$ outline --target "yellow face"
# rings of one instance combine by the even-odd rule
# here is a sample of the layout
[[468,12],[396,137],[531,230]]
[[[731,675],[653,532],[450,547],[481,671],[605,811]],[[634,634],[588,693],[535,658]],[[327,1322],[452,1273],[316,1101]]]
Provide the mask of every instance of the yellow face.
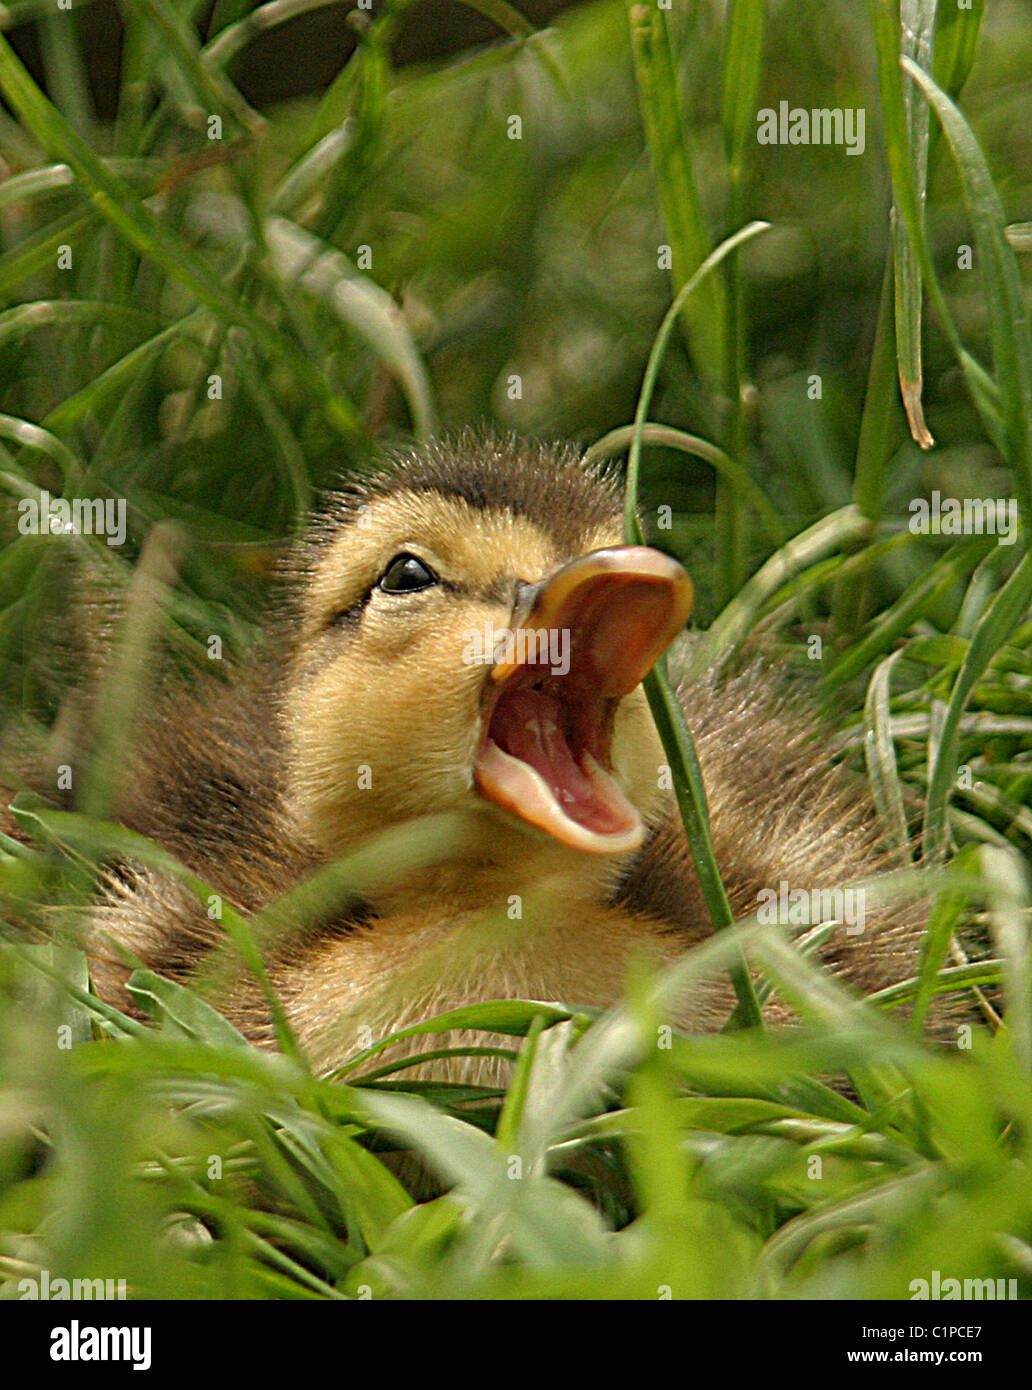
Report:
[[[582,554],[621,543],[619,521],[585,536],[573,553],[558,553],[555,542],[529,520],[503,511],[486,511],[435,493],[398,491],[370,501],[322,550],[309,580],[283,713],[289,750],[287,776],[291,811],[305,837],[329,856],[392,824],[432,812],[469,810],[482,819],[484,853],[497,862],[526,849],[528,835],[568,856],[583,857],[583,849],[527,825],[478,788],[476,774],[494,698],[490,635],[511,630],[521,597]],[[647,819],[658,803],[662,754],[640,686],[612,701],[607,732],[608,772],[633,809]],[[613,853],[627,852],[627,836],[613,839]]]

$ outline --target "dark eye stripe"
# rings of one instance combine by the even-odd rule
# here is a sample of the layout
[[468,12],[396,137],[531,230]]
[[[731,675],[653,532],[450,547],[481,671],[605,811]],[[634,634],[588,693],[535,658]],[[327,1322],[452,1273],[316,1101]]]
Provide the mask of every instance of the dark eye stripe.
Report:
[[[518,583],[513,577],[498,577],[486,588],[445,579],[435,575],[433,580],[422,588],[437,587],[456,597],[495,604],[512,604]],[[351,631],[357,629],[363,613],[375,590],[381,587],[388,569],[370,588],[345,608],[338,611],[328,618],[326,628],[341,628]],[[430,573],[434,572],[422,561],[418,561]],[[423,589],[410,589],[401,592],[419,592]],[[395,556],[390,565],[403,557]]]
[[337,628],[352,631],[358,628],[363,612],[370,599],[372,590],[369,590],[345,608],[335,612],[327,619],[326,628]]
[[518,582],[515,577],[505,576],[499,576],[486,587],[469,591],[471,595],[485,602],[500,604],[513,604]]

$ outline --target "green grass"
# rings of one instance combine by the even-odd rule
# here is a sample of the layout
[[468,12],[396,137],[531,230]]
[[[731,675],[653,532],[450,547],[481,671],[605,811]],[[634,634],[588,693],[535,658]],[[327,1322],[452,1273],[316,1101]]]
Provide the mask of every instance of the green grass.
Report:
[[[85,546],[130,600],[103,743],[76,813],[21,796],[13,812],[26,840],[0,839],[0,1293],[41,1267],[58,1276],[125,1277],[139,1297],[907,1298],[915,1277],[1008,1277],[1032,1294],[1032,1007],[1027,860],[1032,839],[1032,358],[1020,224],[1032,218],[1027,150],[1032,42],[1017,2],[963,11],[906,0],[906,19],[933,43],[902,46],[898,4],[732,2],[721,28],[716,7],[582,6],[539,35],[503,4],[474,5],[499,23],[500,43],[449,63],[396,72],[390,44],[411,3],[381,7],[327,92],[258,114],[234,82],[234,55],[320,4],[216,6],[213,30],[197,33],[187,7],[151,0],[125,8],[128,30],[115,121],[98,121],[85,80],[78,17],[46,13],[39,42],[49,99],[1,38],[0,339],[0,701],[21,730],[50,725],[68,688],[68,588]],[[371,462],[378,446],[485,417],[526,433],[578,438],[599,454],[628,454],[628,527],[684,558],[700,593],[695,669],[734,664],[760,648],[811,685],[852,768],[868,777],[888,841],[911,844],[914,867],[869,885],[870,894],[933,893],[917,977],[862,1003],[826,975],[811,948],[730,913],[713,857],[691,741],[658,671],[649,686],[716,934],[663,975],[634,974],[623,1008],[599,1017],[512,1001],[474,1006],[407,1031],[478,1029],[510,1039],[516,1074],[506,1094],[410,1080],[377,1038],[328,1081],[314,1077],[277,1007],[278,1053],[254,1050],[197,994],[141,971],[132,982],[147,1028],[93,997],[75,932],[103,859],[127,854],[210,891],[163,850],[104,820],[142,665],[160,642],[188,669],[215,631],[237,652],[251,641],[273,558],[324,485]],[[448,852],[456,827],[437,821],[370,845],[252,918],[226,910],[227,946],[262,976],[262,945],[284,919],[328,914],[361,886]],[[131,541],[120,553],[84,537],[19,536],[16,500],[40,492],[126,497]],[[866,107],[867,153],[756,144],[755,109],[779,102]],[[1017,497],[1023,524],[1017,543],[910,532],[907,502],[937,489],[952,497]],[[713,971],[731,971],[740,1007],[721,1035],[681,1037],[663,1025],[679,994]],[[935,992],[965,986],[989,1017],[936,1048],[921,1029]],[[412,1149],[451,1191],[416,1202],[386,1155]],[[744,1026],[772,988],[804,1019],[791,1037]],[[990,943],[985,959],[965,960],[952,933],[974,917]],[[54,945],[25,944],[31,903],[48,905]],[[36,0],[11,0],[10,17],[44,15]]]

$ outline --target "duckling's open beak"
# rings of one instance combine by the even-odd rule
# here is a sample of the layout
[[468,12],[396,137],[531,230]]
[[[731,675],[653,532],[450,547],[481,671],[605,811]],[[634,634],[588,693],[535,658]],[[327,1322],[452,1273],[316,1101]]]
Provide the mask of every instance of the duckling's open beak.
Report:
[[612,726],[619,701],[636,688],[688,619],[694,595],[691,579],[675,560],[649,547],[621,546],[594,551],[571,562],[542,584],[522,586],[510,630],[498,649],[487,690],[482,736],[474,770],[477,789],[492,802],[573,847],[601,854],[626,853],[641,844],[646,830],[641,816],[612,776]]

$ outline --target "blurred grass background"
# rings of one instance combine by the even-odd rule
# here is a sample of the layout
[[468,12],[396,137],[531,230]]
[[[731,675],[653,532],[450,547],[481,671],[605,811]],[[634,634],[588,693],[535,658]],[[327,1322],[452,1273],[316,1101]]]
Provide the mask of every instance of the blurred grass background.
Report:
[[[147,981],[159,1030],[148,1037],[90,999],[76,954],[4,955],[11,1006],[0,1015],[0,1272],[111,1273],[147,1296],[664,1296],[905,1297],[915,1276],[1032,1277],[1027,854],[1032,834],[1032,671],[1025,546],[909,533],[906,506],[914,496],[1007,497],[1029,497],[1027,262],[1032,216],[1032,29],[1020,0],[940,8],[934,74],[959,103],[996,188],[976,187],[980,156],[933,135],[922,229],[917,88],[897,75],[899,14],[883,0],[583,5],[518,13],[493,0],[466,8],[399,1],[367,11],[304,1],[79,5],[62,14],[40,0],[9,0],[0,57],[0,520],[0,694],[8,713],[49,725],[68,689],[68,578],[84,545],[119,587],[156,524],[175,522],[179,581],[167,600],[170,641],[188,661],[214,630],[245,651],[273,557],[320,491],[389,443],[476,421],[594,445],[616,429],[626,450],[650,352],[672,299],[713,246],[751,220],[769,221],[688,298],[657,366],[647,417],[676,433],[647,436],[639,494],[648,535],[684,559],[696,582],[707,665],[759,638],[815,683],[857,768],[869,775],[889,839],[919,827],[926,861],[961,850],[941,876],[919,979],[880,1004],[918,997],[910,1032],[850,1003],[813,967],[738,929],[684,972],[731,964],[743,940],[772,982],[800,1001],[809,1028],[795,1041],[733,1035],[646,1046],[675,981],[642,982],[622,1024],[524,1012],[477,1014],[482,1027],[529,1035],[509,1100],[483,1095],[474,1119],[456,1094],[388,1079],[351,1088],[313,1080],[298,1062],[246,1052],[199,1003]],[[3,842],[4,897],[81,903],[102,840],[40,809],[20,813],[34,846]],[[917,247],[903,272],[911,298],[924,270],[923,408],[936,448],[914,443],[898,396],[891,298],[883,294],[894,199]],[[15,506],[38,492],[126,497],[131,537],[120,553],[84,538],[19,536]],[[1003,981],[1009,1024],[944,1057],[919,1042],[920,1018],[936,986]],[[755,110],[790,105],[866,109],[866,151],[756,143]],[[415,1145],[460,1191],[417,1208],[366,1147],[374,1130]],[[991,962],[946,961],[951,931],[972,910],[993,934]],[[856,1102],[801,1078],[846,1072]],[[54,1050],[56,1018],[84,1045]],[[724,475],[684,450],[699,438]],[[905,0],[915,24],[936,7]]]

